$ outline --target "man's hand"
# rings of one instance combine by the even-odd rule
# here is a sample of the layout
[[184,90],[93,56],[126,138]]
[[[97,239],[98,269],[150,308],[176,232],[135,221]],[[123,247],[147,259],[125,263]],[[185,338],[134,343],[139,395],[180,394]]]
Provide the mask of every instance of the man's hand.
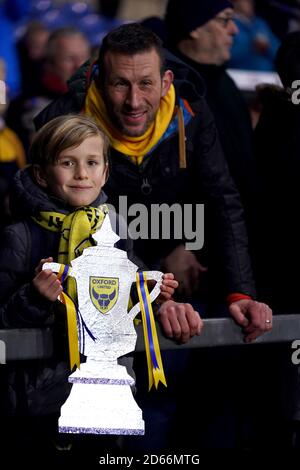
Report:
[[36,275],[33,280],[33,285],[40,295],[53,302],[56,300],[63,290],[61,283],[56,274],[54,274],[50,269],[42,270],[43,264],[47,262],[52,262],[53,260],[51,257],[46,259],[42,259],[39,264],[35,270]]
[[162,304],[157,314],[164,332],[167,337],[173,338],[182,343],[186,342],[195,335],[200,335],[203,326],[203,322],[197,311],[195,311],[191,305],[186,303],[179,303],[169,300]]
[[178,245],[166,258],[164,264],[167,271],[172,272],[179,283],[178,291],[185,294],[190,297],[199,287],[201,280],[201,274],[207,271],[207,268],[201,265],[194,254],[190,251],[186,250],[183,245]]
[[163,276],[163,280],[161,285],[160,288],[161,292],[159,296],[157,297],[156,301],[159,305],[166,301],[171,299],[172,295],[173,295],[176,288],[178,288],[178,283],[174,278],[174,274],[170,273],[165,273]]
[[242,327],[245,334],[245,342],[249,342],[253,341],[258,337],[268,331],[272,330],[272,311],[269,306],[263,303],[248,299],[243,299],[232,303],[229,307],[229,311],[232,316],[236,322]]

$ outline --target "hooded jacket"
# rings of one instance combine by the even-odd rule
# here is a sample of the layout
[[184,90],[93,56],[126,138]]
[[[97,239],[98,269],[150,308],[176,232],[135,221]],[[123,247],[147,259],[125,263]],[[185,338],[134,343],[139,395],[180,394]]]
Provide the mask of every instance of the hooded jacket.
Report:
[[[175,78],[176,104],[182,107],[182,99],[187,101],[189,110],[185,114],[186,118],[184,124],[186,155],[186,168],[179,168],[179,137],[177,117],[173,118],[165,134],[154,148],[145,156],[141,165],[137,166],[125,155],[111,148],[111,167],[110,176],[105,188],[110,203],[118,208],[119,196],[127,195],[127,206],[138,203],[143,204],[150,213],[152,204],[179,204],[184,214],[184,204],[205,204],[206,232],[203,251],[197,254],[202,259],[207,257],[222,275],[222,284],[220,288],[225,295],[237,292],[255,296],[255,290],[248,250],[247,235],[243,219],[243,211],[238,193],[229,173],[220,145],[214,121],[203,96],[205,90],[201,78],[195,71],[173,55],[167,51],[167,67],[173,71]],[[37,129],[56,116],[73,112],[79,112],[83,110],[87,90],[95,76],[99,73],[97,64],[91,65],[87,63],[79,69],[69,82],[69,92],[51,104],[36,117],[35,122]],[[139,257],[150,267],[157,268],[161,267],[162,261],[179,243],[185,243],[185,232],[183,228],[181,239],[173,238],[166,240],[136,239],[134,246]]]

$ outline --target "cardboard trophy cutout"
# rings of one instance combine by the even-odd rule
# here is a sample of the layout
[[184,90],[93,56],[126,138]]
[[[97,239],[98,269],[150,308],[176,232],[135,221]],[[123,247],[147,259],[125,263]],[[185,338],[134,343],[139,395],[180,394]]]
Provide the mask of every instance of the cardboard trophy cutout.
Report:
[[[113,246],[120,238],[112,229],[109,216],[106,216],[100,229],[93,236],[98,245],[84,250],[82,255],[72,261],[70,275],[76,279],[78,300],[77,324],[79,345],[79,351],[88,358],[68,379],[73,385],[70,395],[62,407],[59,422],[59,431],[66,433],[121,434],[144,434],[144,422],[142,418],[142,412],[134,400],[131,388],[135,382],[133,377],[129,375],[125,367],[118,364],[118,358],[135,350],[136,336],[133,320],[140,310],[139,302],[128,313],[128,305],[131,286],[136,280],[137,266],[127,258],[127,253]],[[162,273],[157,271],[147,271],[147,278],[158,281],[149,295],[152,302],[159,294],[162,281]],[[45,263],[42,269],[49,269],[58,273],[61,265],[57,263]]]

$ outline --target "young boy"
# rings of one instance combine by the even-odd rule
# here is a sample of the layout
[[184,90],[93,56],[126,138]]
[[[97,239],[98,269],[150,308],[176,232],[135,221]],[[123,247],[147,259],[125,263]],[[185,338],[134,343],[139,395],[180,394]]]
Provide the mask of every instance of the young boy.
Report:
[[[69,392],[67,357],[67,340],[65,332],[65,316],[64,307],[56,300],[62,289],[61,282],[51,270],[40,270],[44,262],[53,260],[68,265],[73,259],[81,254],[84,248],[91,245],[91,236],[101,225],[107,211],[104,203],[107,197],[101,190],[108,176],[108,139],[91,118],[85,116],[69,115],[55,118],[44,126],[35,136],[30,151],[30,160],[33,164],[17,174],[11,201],[14,218],[20,220],[4,230],[0,247],[0,328],[37,327],[52,324],[56,336],[54,357],[37,367],[36,362],[23,369],[23,388],[26,392],[26,397],[20,397],[23,405],[22,411],[32,415],[58,413]],[[181,304],[169,300],[161,305],[158,314],[166,334],[182,341],[200,332],[202,327],[200,316],[189,305]],[[177,284],[172,275],[165,275],[161,294],[162,300],[169,299]],[[129,258],[133,258],[131,240],[127,238],[118,242],[124,245],[119,247],[127,250]],[[10,397],[12,403],[17,403],[20,390],[15,383],[11,386]],[[118,217],[112,212],[109,217]],[[117,226],[123,222],[118,219]]]

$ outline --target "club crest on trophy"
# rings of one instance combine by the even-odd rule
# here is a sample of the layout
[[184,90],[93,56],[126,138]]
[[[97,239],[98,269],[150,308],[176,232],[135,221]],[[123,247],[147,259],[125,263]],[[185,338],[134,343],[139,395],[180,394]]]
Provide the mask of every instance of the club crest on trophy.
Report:
[[[60,274],[63,281],[68,275],[76,280],[78,304],[77,313],[71,300],[64,294],[62,300],[67,306],[69,343],[71,368],[75,363],[79,366],[79,352],[87,358],[69,377],[69,382],[73,384],[70,395],[62,407],[59,422],[59,431],[67,433],[122,434],[144,434],[144,423],[141,411],[134,399],[131,389],[135,382],[125,367],[118,363],[118,358],[134,351],[137,337],[133,320],[141,310],[148,366],[149,386],[156,385],[160,381],[166,385],[151,304],[159,294],[163,273],[156,271],[138,272],[138,267],[128,259],[126,252],[113,246],[120,238],[112,229],[108,214],[101,227],[93,236],[98,245],[84,249],[82,255],[73,260],[70,267],[56,263],[45,263],[42,269],[49,269]],[[131,286],[136,283],[139,298],[139,302],[128,311]],[[149,295],[146,280],[156,280],[156,284]]]
[[90,276],[90,297],[94,305],[102,314],[106,314],[110,311],[117,301],[119,292],[119,278],[109,278]]

